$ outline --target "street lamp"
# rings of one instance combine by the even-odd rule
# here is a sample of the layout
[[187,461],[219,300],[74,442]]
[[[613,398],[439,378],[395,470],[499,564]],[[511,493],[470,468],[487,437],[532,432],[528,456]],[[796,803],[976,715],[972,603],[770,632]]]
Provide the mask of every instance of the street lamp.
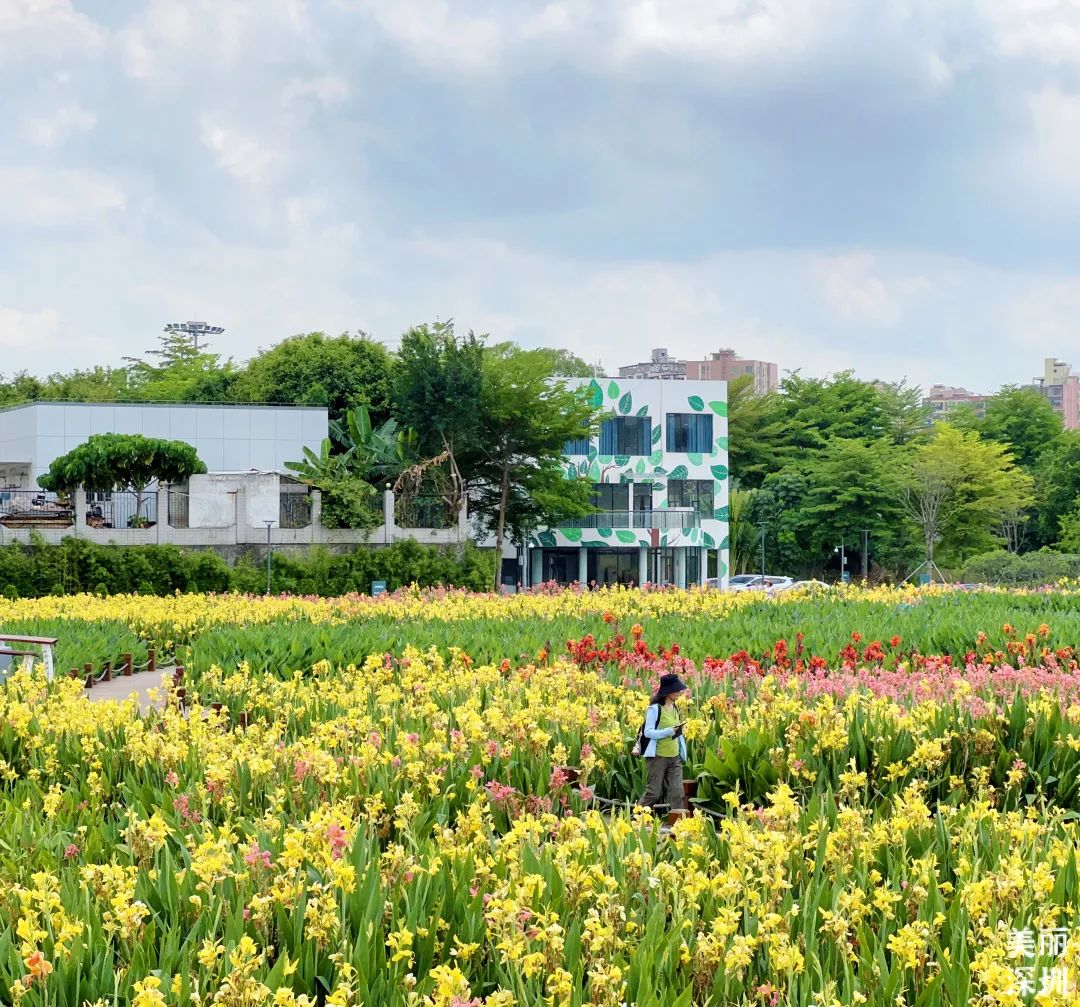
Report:
[[271,588],[271,560],[272,556],[271,547],[271,528],[276,522],[268,519],[264,519],[264,523],[267,531],[267,567],[266,571],[267,575],[266,594],[269,595]]
[[834,553],[839,553],[840,557],[841,575],[841,583],[847,583],[846,574],[846,559],[845,546],[842,540],[840,547],[834,548]]
[[766,577],[766,566],[765,543],[766,523],[761,523],[760,528],[761,574],[763,585]]

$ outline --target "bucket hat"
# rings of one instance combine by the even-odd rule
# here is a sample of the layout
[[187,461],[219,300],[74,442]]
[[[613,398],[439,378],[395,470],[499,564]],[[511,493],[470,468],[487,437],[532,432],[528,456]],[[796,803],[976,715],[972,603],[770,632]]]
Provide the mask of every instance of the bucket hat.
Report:
[[686,691],[688,688],[676,674],[666,674],[661,676],[658,689],[656,695],[661,698]]

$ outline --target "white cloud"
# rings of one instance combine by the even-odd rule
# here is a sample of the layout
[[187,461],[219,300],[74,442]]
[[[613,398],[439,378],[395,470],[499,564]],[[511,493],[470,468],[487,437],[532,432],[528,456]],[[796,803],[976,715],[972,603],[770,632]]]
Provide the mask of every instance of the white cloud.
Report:
[[91,19],[75,10],[71,0],[0,0],[0,56],[12,62],[40,57],[53,58],[81,50],[97,50],[106,43],[107,33]]
[[203,144],[214,153],[220,167],[238,180],[250,185],[258,185],[263,182],[279,159],[277,152],[263,145],[259,140],[232,127],[225,125],[215,116],[204,116],[200,122],[200,133]]
[[1053,212],[1059,212],[1062,199],[1068,201],[1072,210],[1080,205],[1080,172],[1076,169],[1080,162],[1080,95],[1065,93],[1056,88],[1045,88],[1028,97],[1031,133],[1028,143],[1022,147],[1018,165],[1022,179]]
[[877,265],[873,255],[863,252],[826,258],[815,263],[814,271],[820,279],[825,301],[840,320],[847,322],[867,322],[887,326],[896,324],[902,317],[902,306],[897,290],[886,283],[877,273]]
[[61,106],[50,114],[28,117],[24,120],[24,132],[31,143],[45,148],[57,146],[73,135],[91,130],[98,120],[95,114],[78,103]]
[[988,26],[996,54],[1016,58],[1027,58],[1053,65],[1074,64],[1080,57],[1080,5],[1072,0],[977,0],[973,6],[977,15]]
[[56,310],[49,308],[34,312],[24,312],[0,304],[0,349],[12,350],[36,347],[40,349],[50,345],[57,333],[61,315]]
[[305,99],[312,98],[323,104],[328,105],[343,100],[349,93],[348,83],[339,76],[328,74],[307,78],[295,78],[286,85],[282,93],[283,102],[287,105]]
[[0,203],[0,219],[29,226],[59,226],[99,222],[109,214],[125,207],[124,192],[114,183],[93,173],[71,170],[45,170],[22,167],[0,167],[0,188],[5,197]]

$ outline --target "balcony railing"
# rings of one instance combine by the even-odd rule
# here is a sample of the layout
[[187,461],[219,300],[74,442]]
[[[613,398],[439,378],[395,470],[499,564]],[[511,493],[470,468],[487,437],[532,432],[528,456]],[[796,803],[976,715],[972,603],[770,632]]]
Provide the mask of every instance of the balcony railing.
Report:
[[580,517],[565,519],[559,522],[558,527],[577,529],[687,529],[699,526],[700,515],[693,508],[661,508],[663,509],[627,511],[602,511]]

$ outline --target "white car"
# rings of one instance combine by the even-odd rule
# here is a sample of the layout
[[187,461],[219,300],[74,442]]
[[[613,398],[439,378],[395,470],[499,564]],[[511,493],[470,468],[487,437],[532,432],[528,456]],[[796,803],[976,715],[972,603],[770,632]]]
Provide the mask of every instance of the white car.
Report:
[[790,577],[766,575],[764,578],[760,575],[740,575],[729,580],[729,589],[735,591],[743,591],[747,590],[764,591],[770,595],[791,588],[793,581]]

